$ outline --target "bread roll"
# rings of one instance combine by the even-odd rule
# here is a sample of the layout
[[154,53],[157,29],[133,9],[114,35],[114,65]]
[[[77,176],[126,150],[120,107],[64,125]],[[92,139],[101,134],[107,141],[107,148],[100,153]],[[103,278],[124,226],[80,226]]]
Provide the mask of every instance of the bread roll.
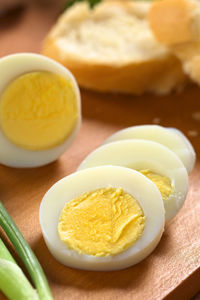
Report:
[[109,0],[111,1],[104,1],[91,10],[86,3],[78,3],[66,11],[51,30],[44,42],[42,53],[60,62],[65,66],[70,69],[75,76],[80,86],[89,89],[105,92],[116,92],[138,94],[148,91],[163,94],[180,87],[187,81],[180,62],[166,47],[157,42],[153,34],[149,28],[147,16],[152,3],[145,1],[134,2],[133,0],[121,1]]
[[182,61],[184,70],[194,81],[200,84],[200,0],[162,0],[154,3],[151,8],[149,14],[149,20],[150,26],[157,40],[167,47]]

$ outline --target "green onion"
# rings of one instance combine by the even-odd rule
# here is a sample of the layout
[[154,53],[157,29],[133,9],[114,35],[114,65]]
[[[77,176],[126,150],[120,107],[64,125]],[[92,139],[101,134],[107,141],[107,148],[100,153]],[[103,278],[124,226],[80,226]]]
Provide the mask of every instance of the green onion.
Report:
[[14,259],[6,247],[1,238],[0,239],[0,258],[3,259],[7,260],[16,264],[15,260]]
[[0,289],[10,300],[14,300],[18,299],[23,300],[37,300],[39,299],[37,293],[33,288],[21,270],[16,263],[14,259],[6,247],[1,239],[0,240]]
[[[37,289],[38,295],[39,295],[39,299],[44,300],[52,300],[53,298],[47,280],[43,271],[37,259],[32,250],[24,238],[16,225],[6,210],[1,201],[0,202],[0,225],[4,230],[15,248],[26,267]],[[17,299],[19,298],[14,298]]]
[[0,258],[0,289],[10,300],[14,300],[18,299],[23,300],[39,300],[36,290],[34,290],[29,282],[21,270],[18,266],[18,265],[10,261],[6,260]]
[[82,1],[88,2],[89,5],[91,9],[94,8],[95,5],[101,2],[101,0],[69,0],[65,3],[64,8],[64,10],[67,9],[72,6],[77,2],[84,2]]
[[[92,9],[99,3],[103,1],[101,0],[68,0],[64,5],[64,6],[63,10],[67,9],[72,6],[76,3],[78,2],[82,2],[84,1],[88,3],[91,9]],[[146,2],[155,1],[153,0],[134,0],[137,1],[148,1]],[[121,0],[124,1],[126,0]]]

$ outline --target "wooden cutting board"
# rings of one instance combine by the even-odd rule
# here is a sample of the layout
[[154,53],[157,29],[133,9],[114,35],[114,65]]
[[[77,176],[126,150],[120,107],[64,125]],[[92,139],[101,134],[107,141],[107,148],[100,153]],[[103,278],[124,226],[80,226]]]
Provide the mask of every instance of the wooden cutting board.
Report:
[[[71,299],[135,299],[140,300],[178,299],[182,300],[191,298],[200,288],[200,164],[199,160],[200,140],[200,122],[197,117],[200,112],[200,89],[196,86],[190,86],[183,93],[160,97],[149,95],[138,97],[101,94],[86,91],[82,91],[83,123],[80,132],[70,149],[56,162],[44,167],[33,169],[16,169],[0,166],[0,198],[14,219],[40,261],[48,278],[51,288],[56,300]],[[176,127],[183,131],[190,139],[197,153],[197,162],[195,168],[190,177],[190,184],[188,196],[184,206],[179,214],[167,224],[165,231],[160,243],[156,249],[147,259],[135,266],[122,271],[108,272],[90,272],[71,269],[59,264],[50,254],[44,242],[39,225],[38,212],[41,200],[45,192],[59,179],[75,171],[82,160],[94,149],[102,143],[104,139],[117,130],[132,125],[158,123],[165,126]],[[27,51],[39,52],[43,38],[58,16],[60,7],[58,0],[55,4],[41,6],[36,3],[25,10],[0,19],[0,57],[11,53]],[[4,295],[0,294],[0,299],[5,299]]]

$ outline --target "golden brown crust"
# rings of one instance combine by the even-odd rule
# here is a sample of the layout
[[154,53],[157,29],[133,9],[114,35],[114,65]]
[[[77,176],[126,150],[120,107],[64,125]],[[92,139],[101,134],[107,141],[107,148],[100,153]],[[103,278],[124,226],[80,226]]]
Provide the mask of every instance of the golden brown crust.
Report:
[[[110,64],[99,61],[90,61],[84,58],[80,59],[72,53],[66,52],[66,50],[59,47],[55,37],[52,33],[57,25],[55,25],[46,39],[43,46],[42,53],[60,62],[72,72],[77,80],[80,86],[85,88],[103,92],[116,92],[137,94],[141,94],[146,91],[152,91],[156,93],[166,93],[184,84],[187,79],[182,70],[180,61],[173,55],[167,52],[162,55],[155,56],[151,58],[140,61],[133,61],[126,63]],[[129,7],[131,1],[127,1],[125,5],[127,10]],[[63,21],[64,17],[60,18],[59,22]],[[118,5],[123,5],[120,3],[117,1]]]
[[200,84],[200,54],[200,2],[196,0],[163,0],[154,3],[151,8],[148,17],[150,26],[157,40],[170,48],[172,53],[174,53],[182,62],[185,73],[189,75],[194,81]]
[[[172,55],[161,59],[149,60],[151,61],[140,63],[134,63],[123,66],[114,66],[94,64],[89,64],[82,61],[78,61],[70,55],[66,56],[66,58],[61,58],[64,56],[59,52],[62,50],[57,47],[55,42],[49,39],[47,39],[43,48],[43,54],[60,62],[72,72],[77,80],[80,86],[89,89],[104,92],[115,92],[137,94],[141,94],[146,91],[153,91],[160,94],[168,92],[168,87],[162,86],[167,79],[166,77],[173,75],[175,78],[177,88],[184,84],[188,80],[182,71],[181,62]],[[170,90],[174,88],[174,82],[169,85]]]
[[161,0],[154,3],[151,8],[148,16],[150,27],[154,33],[158,41],[159,41],[165,45],[170,45],[192,41],[194,38],[194,33],[192,23],[191,14],[194,4],[186,0]]

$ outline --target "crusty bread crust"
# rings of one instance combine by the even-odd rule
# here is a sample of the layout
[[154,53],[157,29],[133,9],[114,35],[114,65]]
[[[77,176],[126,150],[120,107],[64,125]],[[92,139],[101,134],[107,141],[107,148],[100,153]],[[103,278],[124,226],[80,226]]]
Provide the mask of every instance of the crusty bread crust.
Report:
[[192,12],[195,6],[194,2],[190,2],[187,0],[166,0],[162,1],[156,1],[152,6],[149,13],[148,20],[149,18],[150,27],[153,31],[156,37],[159,41],[165,45],[172,45],[180,43],[184,43],[193,41],[196,32],[193,26],[191,16],[192,16]]
[[162,0],[154,3],[151,8],[148,17],[150,26],[157,40],[163,44],[169,47],[172,52],[182,61],[184,70],[194,81],[200,84],[200,0]]
[[[188,80],[183,72],[180,61],[164,47],[160,45],[156,41],[148,28],[147,17],[150,8],[150,4],[146,2],[135,2],[131,0],[125,1],[110,0],[98,5],[95,12],[89,10],[87,6],[83,3],[76,5],[62,15],[50,32],[44,42],[42,53],[58,61],[71,70],[80,85],[85,88],[105,92],[116,92],[137,94],[141,94],[146,91],[149,91],[161,94],[170,92],[172,89],[179,88]],[[106,55],[98,57],[95,52],[95,59],[90,57],[82,52],[75,52],[68,50],[71,48],[61,47],[62,43],[58,42],[61,36],[65,34],[64,39],[66,43],[72,43],[69,39],[70,29],[77,22],[82,22],[89,19],[93,22],[99,22],[95,20],[100,19],[105,13],[107,18],[116,18],[112,14],[112,9],[116,7],[127,11],[129,15],[137,16],[139,22],[143,21],[142,26],[146,26],[145,33],[147,32],[149,40],[147,39],[146,43],[152,43],[150,50],[144,53],[144,57],[134,58],[134,54],[130,53],[125,56],[122,52],[122,58],[116,59],[117,55],[113,54],[109,59]],[[81,34],[78,32],[75,36]],[[129,31],[129,27],[125,30]],[[119,13],[119,9],[116,13]]]

